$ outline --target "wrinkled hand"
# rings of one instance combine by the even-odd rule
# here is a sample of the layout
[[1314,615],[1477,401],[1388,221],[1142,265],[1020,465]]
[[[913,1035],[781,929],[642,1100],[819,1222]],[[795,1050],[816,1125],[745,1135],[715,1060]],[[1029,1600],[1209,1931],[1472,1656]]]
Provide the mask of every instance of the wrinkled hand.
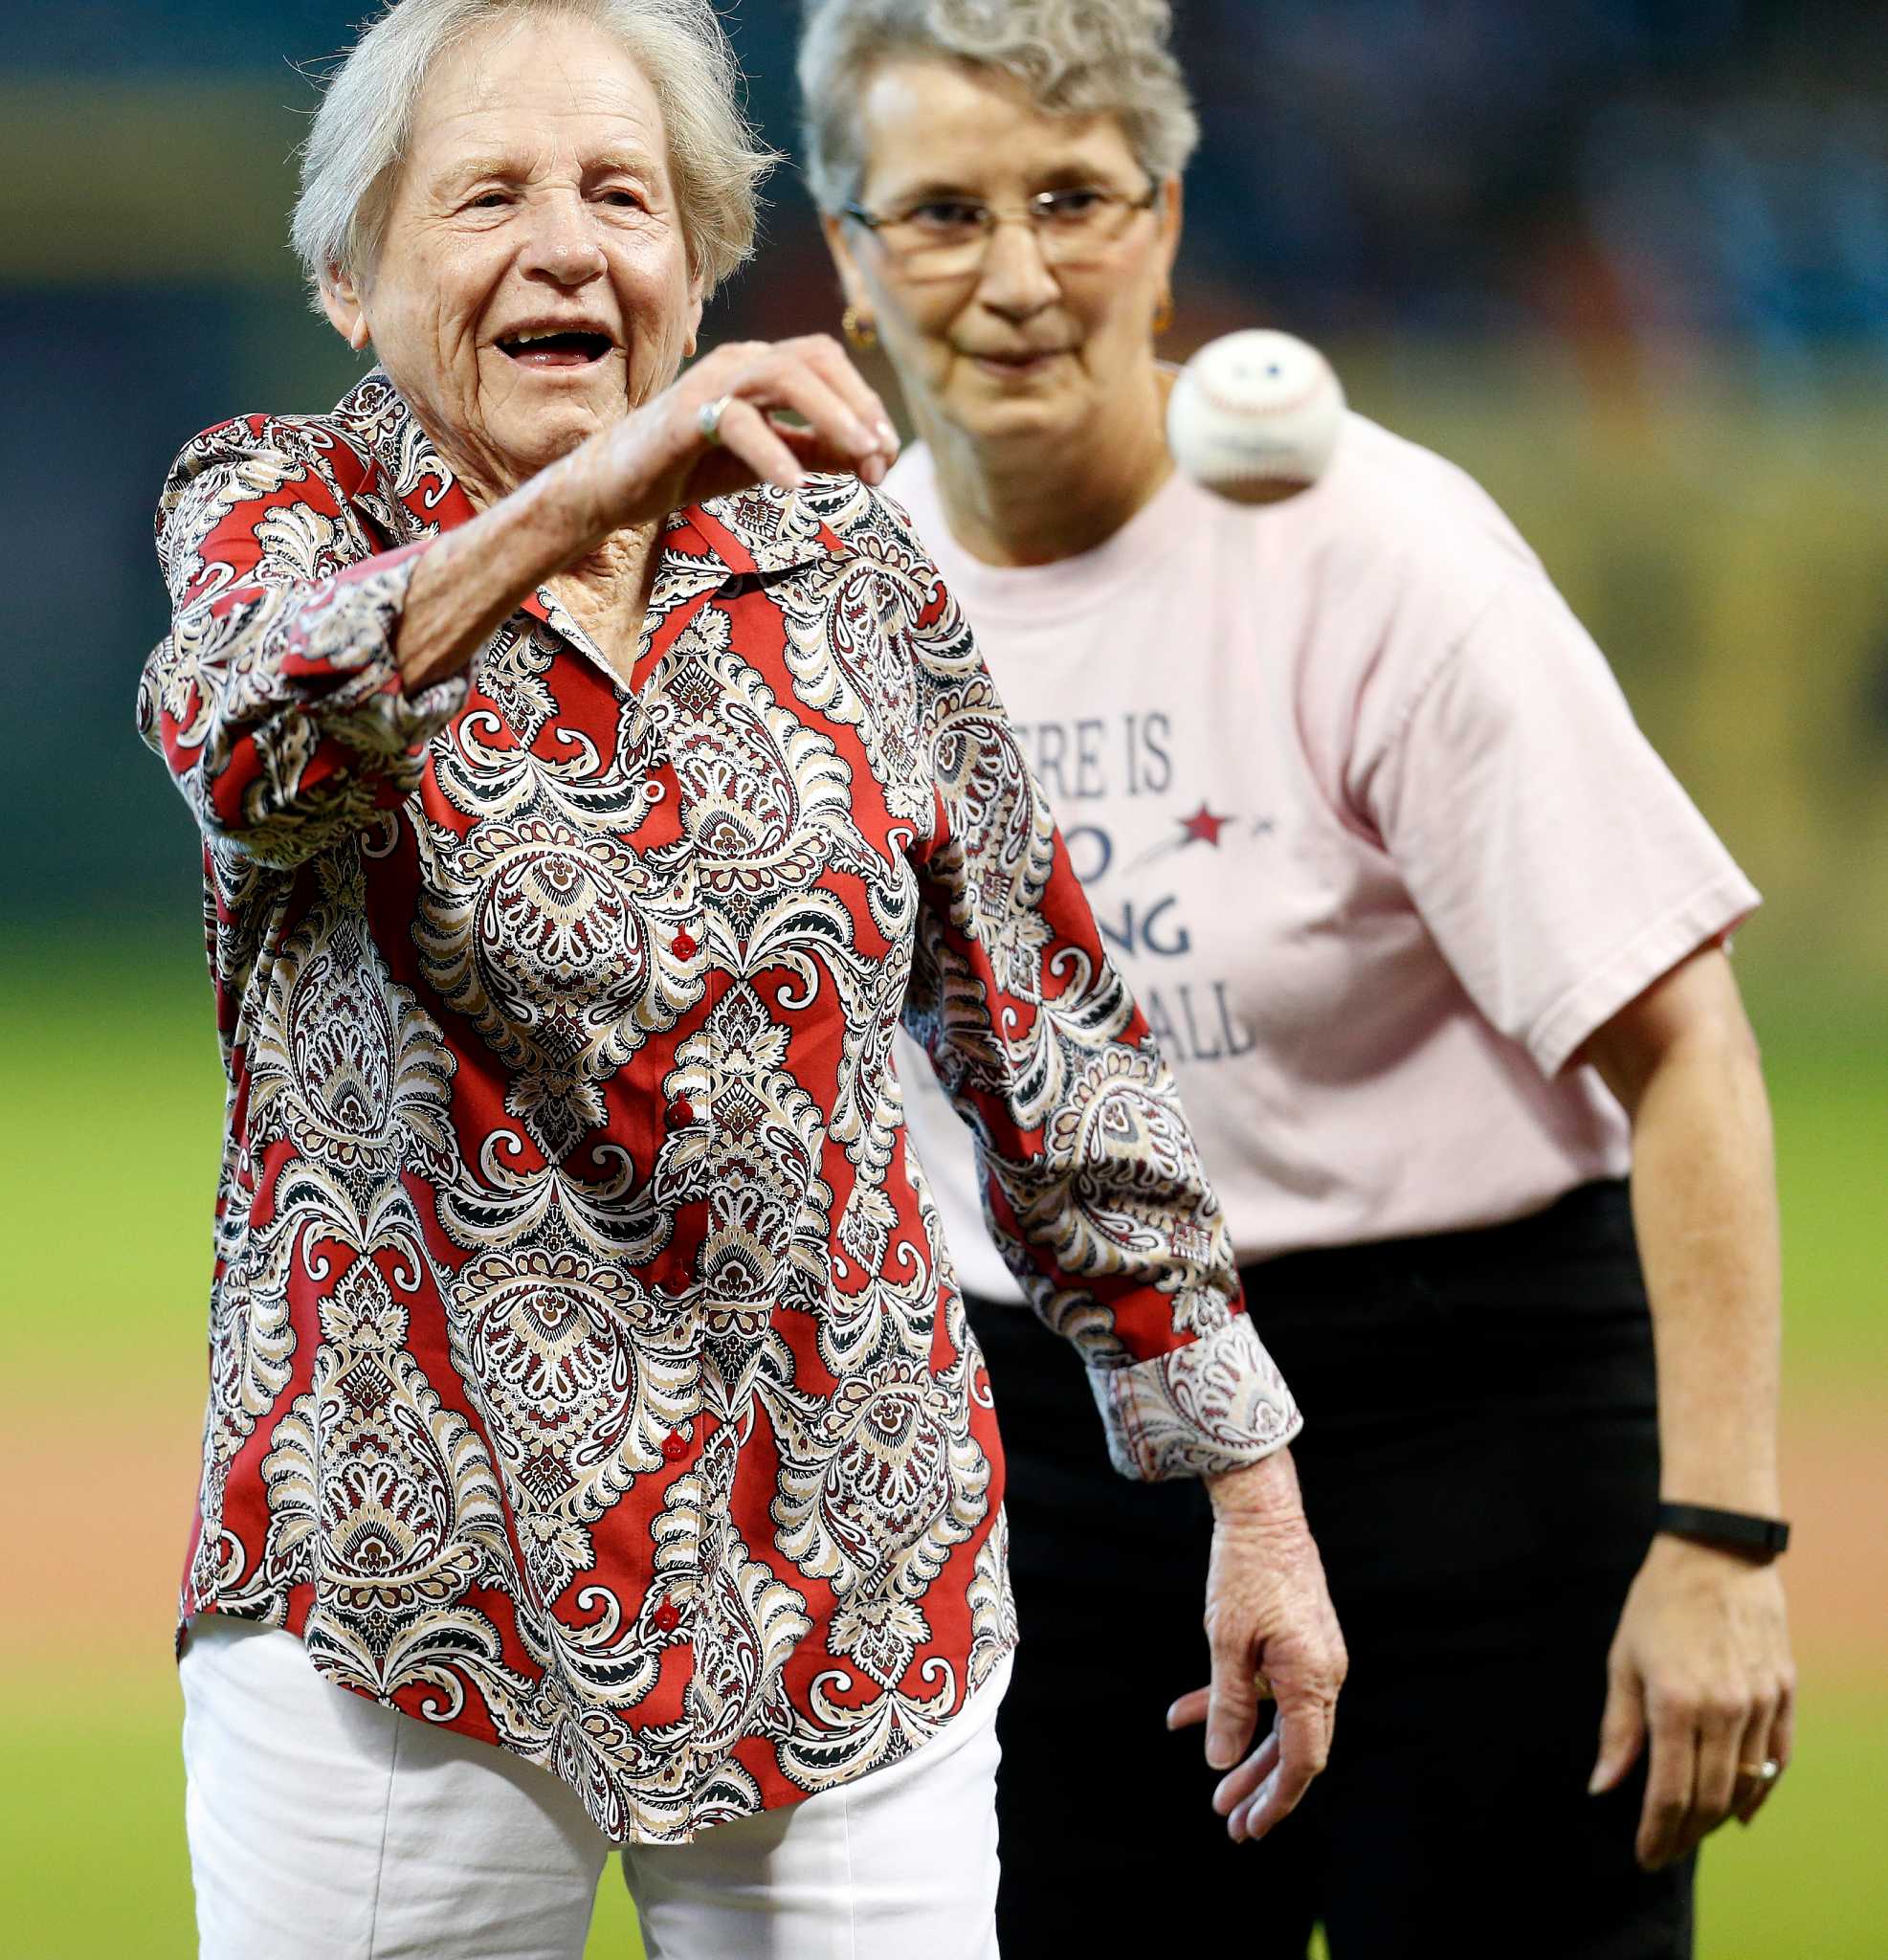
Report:
[[1748,1825],[1775,1787],[1739,1771],[1773,1759],[1788,1768],[1793,1746],[1795,1677],[1790,1656],[1782,1582],[1775,1568],[1677,1537],[1659,1536],[1633,1582],[1610,1653],[1608,1694],[1591,1790],[1598,1794],[1618,1787],[1650,1739],[1649,1781],[1635,1849],[1639,1864],[1651,1871],[1684,1857],[1731,1815]]
[[[566,462],[579,476],[595,535],[661,518],[686,505],[766,482],[796,490],[809,471],[849,472],[875,485],[881,482],[899,452],[898,437],[883,404],[831,336],[815,335],[775,343],[734,343],[715,347],[664,391],[587,443]],[[724,400],[714,441],[701,429],[702,411]]]
[[[1216,1514],[1207,1591],[1206,1627],[1211,1659],[1211,1685],[1182,1697],[1167,1712],[1170,1730],[1206,1720],[1206,1759],[1215,1769],[1230,1771],[1215,1790],[1213,1805],[1234,1841],[1261,1838],[1295,1808],[1328,1760],[1338,1698],[1348,1661],[1318,1551],[1307,1527],[1290,1453],[1282,1449],[1261,1462],[1208,1480]],[[1277,1704],[1275,1722],[1250,1756],[1261,1697],[1268,1692]]]

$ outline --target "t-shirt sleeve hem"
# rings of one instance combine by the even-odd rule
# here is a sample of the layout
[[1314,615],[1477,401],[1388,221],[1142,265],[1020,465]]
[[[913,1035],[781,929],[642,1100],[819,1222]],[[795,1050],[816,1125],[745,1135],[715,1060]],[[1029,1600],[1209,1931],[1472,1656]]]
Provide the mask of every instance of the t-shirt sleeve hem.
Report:
[[1590,1036],[1623,1007],[1691,954],[1735,928],[1762,902],[1758,892],[1740,873],[1718,874],[1679,905],[1644,929],[1596,970],[1568,990],[1540,1017],[1524,1038],[1528,1052],[1546,1079],[1557,1077]]

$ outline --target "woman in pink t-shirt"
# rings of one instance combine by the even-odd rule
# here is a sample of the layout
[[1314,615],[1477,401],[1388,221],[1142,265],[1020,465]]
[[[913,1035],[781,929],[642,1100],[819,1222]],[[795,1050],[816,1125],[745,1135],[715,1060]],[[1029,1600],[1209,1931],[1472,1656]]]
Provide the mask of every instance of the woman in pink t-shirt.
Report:
[[[966,611],[1060,817],[1106,934],[1172,1063],[1242,1259],[1255,1315],[1305,1406],[1305,1494],[1353,1656],[1333,1764],[1256,1873],[1196,1817],[1152,1697],[1201,1642],[1184,1552],[1211,1524],[1188,1491],[1091,1488],[1092,1410],[1009,1276],[1018,1232],[1000,1158],[974,1146],[921,1066],[900,1066],[908,1116],[1003,1410],[1023,1648],[1005,1715],[1005,1937],[1013,1951],[1166,1946],[1189,1914],[1250,1927],[1242,1952],[1299,1955],[1322,1919],[1337,1957],[1427,1952],[1440,1924],[1456,1952],[1686,1954],[1694,1851],[1721,1820],[1753,1817],[1790,1757],[1792,1676],[1777,1571],[1778,1237],[1765,1091],[1722,941],[1758,899],[1634,725],[1605,662],[1501,512],[1453,466],[1353,414],[1321,485],[1266,512],[1221,503],[1174,473],[1162,434],[1168,376],[1155,354],[1181,224],[1179,176],[1198,132],[1157,0],[1043,0],[946,10],[921,0],[817,0],[802,54],[811,174],[860,345],[883,342],[922,438],[892,477]],[[1263,1837],[1286,1806],[1263,1758],[1235,1771],[1210,1737],[1233,1840]]]

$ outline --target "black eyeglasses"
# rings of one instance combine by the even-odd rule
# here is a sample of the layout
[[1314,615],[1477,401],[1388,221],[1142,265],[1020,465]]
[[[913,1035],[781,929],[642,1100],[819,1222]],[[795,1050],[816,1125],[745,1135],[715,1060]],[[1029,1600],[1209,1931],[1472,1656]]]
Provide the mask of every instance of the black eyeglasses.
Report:
[[981,268],[998,225],[1009,222],[1028,223],[1047,266],[1075,271],[1100,263],[1123,237],[1137,216],[1152,210],[1160,195],[1158,184],[1139,198],[1099,185],[1039,191],[1019,209],[999,210],[971,198],[931,194],[895,212],[876,213],[856,203],[846,203],[842,212],[873,233],[909,279],[944,280],[972,275]]

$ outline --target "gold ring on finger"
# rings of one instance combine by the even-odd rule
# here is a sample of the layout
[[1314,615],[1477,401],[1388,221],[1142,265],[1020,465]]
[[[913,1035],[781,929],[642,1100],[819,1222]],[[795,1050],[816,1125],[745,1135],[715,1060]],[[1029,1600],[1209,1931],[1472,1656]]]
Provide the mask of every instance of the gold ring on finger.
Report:
[[725,394],[716,400],[703,405],[698,415],[698,427],[702,437],[709,445],[718,447],[722,445],[721,421],[734,398],[733,394]]
[[1777,1759],[1769,1758],[1759,1764],[1743,1763],[1738,1766],[1740,1777],[1767,1786],[1774,1783],[1781,1775],[1782,1766]]

